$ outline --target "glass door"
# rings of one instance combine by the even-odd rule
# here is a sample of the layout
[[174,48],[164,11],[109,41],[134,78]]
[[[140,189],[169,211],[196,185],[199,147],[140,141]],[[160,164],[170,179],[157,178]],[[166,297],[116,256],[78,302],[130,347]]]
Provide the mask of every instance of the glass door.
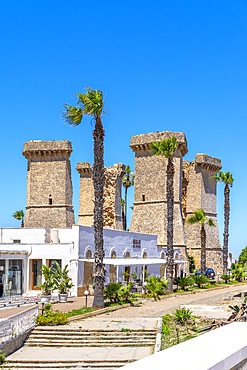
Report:
[[41,270],[42,266],[42,260],[40,259],[36,259],[38,260],[31,260],[31,289],[34,290],[40,289],[40,286],[42,282],[42,274]]

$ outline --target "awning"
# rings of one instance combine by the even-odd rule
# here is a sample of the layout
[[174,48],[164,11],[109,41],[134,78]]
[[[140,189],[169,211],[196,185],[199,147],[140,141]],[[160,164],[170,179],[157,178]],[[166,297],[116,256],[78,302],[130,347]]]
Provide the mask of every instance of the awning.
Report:
[[[102,262],[106,265],[123,266],[130,266],[145,265],[149,265],[166,264],[167,260],[166,259],[156,258],[132,258],[128,259],[120,258],[112,259],[108,258],[104,258]],[[94,263],[94,259],[86,259],[82,258],[82,259],[79,258],[78,262],[85,262]],[[174,264],[184,264],[188,262],[186,261],[176,260],[175,259]]]
[[[115,258],[117,259],[104,258],[103,261],[104,264],[109,265],[121,266],[144,265],[164,264],[166,264],[166,260],[165,259],[161,259],[155,258],[157,259],[145,258],[137,258],[125,259]],[[79,262],[87,262],[94,263],[94,259],[79,259]]]

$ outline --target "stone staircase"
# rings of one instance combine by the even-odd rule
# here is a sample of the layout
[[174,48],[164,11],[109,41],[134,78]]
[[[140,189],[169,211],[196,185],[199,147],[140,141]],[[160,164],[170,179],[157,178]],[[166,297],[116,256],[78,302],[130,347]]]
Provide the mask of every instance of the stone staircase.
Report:
[[[116,329],[112,330],[108,329],[85,329],[78,327],[37,326],[31,333],[21,350],[43,353],[34,359],[34,353],[24,358],[22,356],[11,358],[12,356],[7,357],[2,369],[18,369],[22,370],[33,369],[67,369],[71,368],[75,369],[112,370],[139,359],[137,352],[139,348],[149,348],[151,353],[153,352],[156,344],[156,330],[151,330],[139,329],[141,330],[123,328],[120,330]],[[65,351],[67,352],[67,357],[62,358]],[[71,351],[71,358],[68,358],[69,351]],[[48,354],[54,353],[54,358],[49,355]],[[92,355],[87,355],[93,351]],[[130,355],[131,351],[135,354]]]
[[116,330],[91,330],[75,329],[60,328],[56,327],[47,329],[47,327],[38,327],[34,329],[26,342],[26,346],[63,347],[99,347],[106,346],[114,347],[125,346],[123,347],[132,346],[155,346],[156,333],[154,331],[146,330]]

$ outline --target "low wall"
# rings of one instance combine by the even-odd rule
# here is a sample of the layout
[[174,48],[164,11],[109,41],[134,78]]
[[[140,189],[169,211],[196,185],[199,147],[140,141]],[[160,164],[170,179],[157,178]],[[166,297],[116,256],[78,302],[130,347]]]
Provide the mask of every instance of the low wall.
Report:
[[36,318],[38,314],[38,305],[28,309],[10,317],[6,319],[0,320],[0,349],[7,355],[13,353],[16,349],[20,348],[28,336],[30,332],[36,323]]
[[165,368],[175,370],[247,370],[247,323],[243,322],[236,322],[224,326],[201,335],[198,337],[179,344],[127,365],[122,368],[125,370],[136,370],[151,369],[160,370]]

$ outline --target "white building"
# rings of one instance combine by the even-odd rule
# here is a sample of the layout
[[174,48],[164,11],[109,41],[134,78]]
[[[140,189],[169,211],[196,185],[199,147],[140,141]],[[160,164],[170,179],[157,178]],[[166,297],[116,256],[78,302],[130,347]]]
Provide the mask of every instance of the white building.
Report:
[[[0,296],[12,295],[16,294],[40,293],[39,286],[42,282],[41,265],[51,266],[57,260],[62,266],[69,265],[69,275],[72,279],[74,285],[70,292],[72,296],[82,295],[85,288],[92,284],[94,247],[94,231],[92,227],[75,225],[70,228],[57,229],[41,228],[37,229],[25,228],[0,228]],[[134,272],[136,277],[142,279],[145,269],[149,275],[165,276],[165,269],[166,255],[165,250],[157,247],[157,235],[152,235],[108,229],[104,229],[104,239],[105,261],[107,271],[106,284],[115,281],[123,281]],[[179,249],[174,251],[175,265],[175,276],[180,276],[184,268],[184,263]]]

